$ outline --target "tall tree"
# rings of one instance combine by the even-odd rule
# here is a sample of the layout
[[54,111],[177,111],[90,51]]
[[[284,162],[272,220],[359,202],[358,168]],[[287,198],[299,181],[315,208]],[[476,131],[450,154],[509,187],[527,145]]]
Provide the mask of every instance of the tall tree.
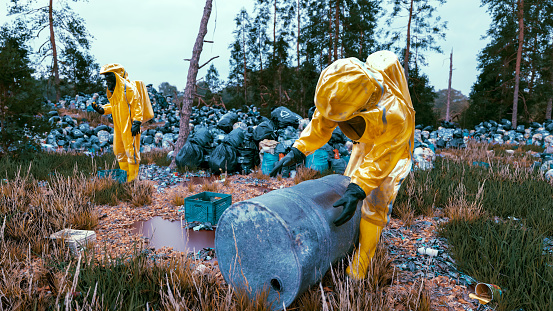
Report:
[[520,69],[522,58],[522,52],[524,40],[524,0],[518,0],[517,4],[518,30],[518,46],[516,59],[515,74],[515,81],[513,101],[512,123],[513,127],[517,127],[517,120],[518,102],[519,96],[520,74]]
[[[39,52],[44,60],[46,58],[51,58],[51,73],[54,79],[54,83],[56,91],[56,101],[60,101],[60,71],[58,55],[58,50],[61,46],[62,50],[69,47],[71,43],[85,49],[89,49],[90,40],[91,36],[86,29],[84,20],[80,17],[71,9],[67,0],[57,0],[54,6],[54,0],[42,0],[40,5],[36,0],[13,0],[9,3],[8,12],[11,15],[16,14],[22,20],[31,24],[33,34],[39,38],[44,30],[48,29],[49,33],[45,42],[40,45]],[[71,0],[74,2],[80,1],[78,0]]]
[[30,49],[26,43],[30,37],[30,33],[22,23],[18,23],[13,27],[1,27],[0,32],[0,156],[9,155],[17,157],[21,157],[41,149],[37,146],[33,137],[47,130],[48,122],[39,116],[44,113],[45,108],[39,97],[35,80],[32,76],[33,70],[29,59]]
[[391,38],[392,45],[396,45],[396,50],[402,53],[406,78],[409,79],[409,65],[412,61],[411,56],[413,48],[416,52],[414,63],[420,62],[425,64],[424,54],[422,52],[431,50],[441,53],[441,49],[436,40],[445,38],[445,31],[447,28],[447,22],[442,21],[440,17],[435,15],[438,6],[444,4],[447,0],[392,0],[393,9],[388,20],[388,25],[392,26],[403,21],[402,17],[406,18],[405,26],[397,28],[393,28],[400,29],[386,32]]
[[240,94],[236,99],[240,101],[244,104],[247,104],[248,100],[248,70],[250,70],[249,63],[250,52],[249,49],[248,41],[251,29],[251,22],[246,9],[242,8],[235,18],[236,28],[234,32],[235,40],[229,47],[231,48],[229,82],[235,89],[236,95]]
[[[200,25],[197,37],[194,45],[189,67],[186,86],[185,85],[184,96],[180,116],[180,128],[175,150],[178,152],[186,142],[190,131],[189,124],[191,109],[191,105],[195,96],[196,82],[198,70],[200,66],[199,61],[203,47],[204,39],[207,32],[207,26],[210,16],[212,8],[212,0],[206,0]],[[175,167],[176,164],[174,158],[170,166]]]
[[86,51],[82,51],[73,44],[71,42],[66,49],[62,51],[60,59],[60,69],[61,73],[65,78],[65,83],[69,85],[71,95],[75,95],[80,92],[85,93],[92,93],[102,88],[102,86],[99,75],[100,68],[99,64],[95,61],[94,57]]
[[553,65],[550,60],[553,31],[553,2],[549,1],[529,0],[483,0],[482,3],[487,6],[487,10],[493,19],[487,34],[490,42],[481,52],[478,57],[480,73],[470,95],[471,104],[465,116],[469,126],[485,120],[507,118],[512,120],[512,124],[516,125],[521,121],[531,122],[543,119],[551,88],[551,81],[549,68]]

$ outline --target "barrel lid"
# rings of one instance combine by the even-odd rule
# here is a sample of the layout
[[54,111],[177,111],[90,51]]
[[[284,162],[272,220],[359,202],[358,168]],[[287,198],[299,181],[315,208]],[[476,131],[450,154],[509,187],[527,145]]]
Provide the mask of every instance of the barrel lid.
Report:
[[259,288],[265,288],[269,291],[267,301],[272,302],[273,308],[291,303],[296,296],[301,284],[301,266],[293,244],[295,240],[288,225],[276,214],[259,203],[246,201],[234,204],[226,210],[219,221],[215,239],[215,246],[220,270],[226,281],[233,286],[247,290],[252,297],[258,293],[252,293],[252,289]]

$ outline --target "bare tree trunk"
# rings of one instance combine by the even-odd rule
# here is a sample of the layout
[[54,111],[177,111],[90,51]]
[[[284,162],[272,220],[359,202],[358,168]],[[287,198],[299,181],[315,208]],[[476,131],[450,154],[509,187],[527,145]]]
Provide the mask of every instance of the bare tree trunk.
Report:
[[[550,96],[547,103],[545,118],[548,119],[552,119],[553,99],[553,95],[550,95]],[[550,81],[551,87],[553,90],[553,69],[551,74]]]
[[276,49],[276,43],[277,45],[276,38],[277,19],[277,0],[274,0],[274,13],[273,32],[273,58],[275,57]]
[[53,9],[53,0],[49,0],[49,19],[50,41],[52,50],[53,66],[54,79],[56,94],[56,102],[59,102],[61,97],[60,90],[60,83],[59,72],[57,52],[55,38],[54,30]]
[[300,0],[297,0],[297,41],[296,45],[297,55],[297,67],[296,71],[299,71],[300,63]]
[[[547,105],[546,110],[545,118],[548,119],[552,119],[553,101],[553,95],[550,95]],[[553,89],[553,68],[550,68],[551,72],[550,79],[551,88]],[[551,55],[551,66],[553,66],[553,52]]]
[[335,62],[338,58],[338,52],[337,52],[339,40],[339,1],[337,0],[335,2],[335,17],[334,24],[335,22],[334,41],[334,60]]
[[517,118],[518,100],[519,94],[520,72],[521,60],[523,44],[524,34],[523,10],[524,0],[518,0],[518,10],[519,34],[518,40],[519,42],[516,61],[515,83],[513,103],[512,124],[513,128],[517,128]]
[[407,43],[405,52],[404,63],[404,70],[406,79],[409,79],[409,61],[410,43],[411,37],[410,33],[411,29],[412,14],[413,10],[413,0],[411,0],[410,3],[409,17],[408,21],[407,32]]
[[247,106],[247,63],[246,54],[245,35],[245,31],[244,26],[242,26],[243,28],[242,32],[243,40],[243,48],[242,46],[243,52],[243,60],[244,64],[243,69],[244,91],[244,97],[245,103]]
[[[189,134],[189,124],[191,105],[194,98],[193,90],[195,89],[200,57],[203,47],[204,39],[207,32],[207,26],[212,8],[212,0],[206,0],[202,18],[197,38],[193,48],[192,56],[190,62],[184,94],[183,103],[180,115],[180,125],[179,136],[176,144],[175,151],[177,153],[185,143]],[[174,158],[170,166],[175,167],[175,160]]]
[[449,80],[448,85],[448,93],[446,111],[446,122],[449,122],[450,120],[450,109],[451,97],[451,93],[452,73],[452,59],[453,51],[451,51],[450,58]]
[[328,60],[328,64],[329,66],[332,62],[332,50],[333,46],[332,33],[332,8],[329,6],[328,16],[329,18],[328,33],[329,37],[329,41]]

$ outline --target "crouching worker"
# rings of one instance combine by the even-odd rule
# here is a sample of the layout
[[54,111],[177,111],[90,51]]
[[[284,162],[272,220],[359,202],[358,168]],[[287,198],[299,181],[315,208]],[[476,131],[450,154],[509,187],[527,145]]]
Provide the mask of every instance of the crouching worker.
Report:
[[312,120],[295,142],[291,151],[276,164],[270,175],[274,177],[279,173],[282,167],[302,162],[306,156],[323,146],[330,138],[337,125],[346,136],[354,141],[351,157],[344,174],[352,178],[344,195],[334,203],[333,207],[343,207],[340,216],[333,221],[336,226],[341,226],[352,218],[361,200],[362,215],[359,242],[352,261],[347,269],[347,273],[351,278],[360,279],[366,278],[370,261],[373,257],[383,228],[388,224],[392,206],[403,180],[411,169],[415,113],[412,105],[404,72],[395,54],[388,51],[380,51],[370,55],[364,63],[355,58],[337,60],[321,73],[316,89],[315,98],[316,109]]
[[110,104],[100,105],[96,102],[97,95],[94,96],[92,106],[94,110],[103,115],[112,114],[114,129],[113,149],[117,159],[120,169],[127,171],[127,181],[132,181],[137,177],[139,169],[140,157],[140,129],[143,118],[143,113],[140,98],[140,94],[133,83],[128,79],[128,75],[124,68],[119,64],[103,65],[100,72],[107,86],[107,96]]

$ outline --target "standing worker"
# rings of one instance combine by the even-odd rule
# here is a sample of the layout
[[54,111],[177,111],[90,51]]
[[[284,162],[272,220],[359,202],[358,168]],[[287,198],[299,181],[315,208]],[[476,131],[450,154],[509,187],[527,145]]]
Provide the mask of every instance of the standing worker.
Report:
[[282,167],[300,163],[310,154],[328,142],[337,125],[345,135],[354,141],[352,154],[344,174],[352,179],[344,195],[334,203],[334,207],[343,207],[340,216],[333,221],[336,226],[341,226],[352,218],[357,208],[358,202],[362,200],[362,218],[360,222],[359,245],[356,249],[353,259],[346,271],[351,278],[360,280],[366,278],[370,261],[373,257],[383,228],[389,222],[393,204],[403,180],[410,172],[414,137],[415,113],[412,105],[404,72],[396,55],[389,51],[380,51],[370,55],[364,63],[355,58],[337,60],[321,73],[316,89],[315,98],[316,109],[312,120],[295,143],[291,151],[276,164],[270,175],[274,177],[279,173]]
[[143,118],[143,110],[140,99],[140,94],[133,83],[128,79],[128,74],[121,64],[110,64],[102,66],[100,73],[105,81],[107,86],[107,96],[110,103],[102,106],[96,103],[97,94],[94,95],[92,106],[94,110],[103,115],[112,114],[114,129],[113,147],[120,169],[127,171],[127,182],[134,180],[138,175],[140,159],[140,129]]

